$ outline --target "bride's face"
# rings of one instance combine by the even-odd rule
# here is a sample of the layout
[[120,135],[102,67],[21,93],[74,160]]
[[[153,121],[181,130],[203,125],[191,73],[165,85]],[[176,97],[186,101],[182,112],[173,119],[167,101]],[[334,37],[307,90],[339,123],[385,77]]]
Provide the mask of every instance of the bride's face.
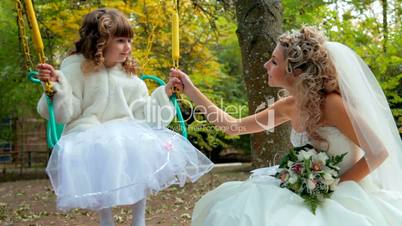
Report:
[[278,45],[277,45],[272,54],[272,57],[264,64],[264,68],[267,70],[268,78],[268,85],[271,87],[276,87],[285,88],[285,89],[293,85],[294,80],[294,76],[287,74],[285,68],[286,68],[284,54],[284,50],[282,46]]

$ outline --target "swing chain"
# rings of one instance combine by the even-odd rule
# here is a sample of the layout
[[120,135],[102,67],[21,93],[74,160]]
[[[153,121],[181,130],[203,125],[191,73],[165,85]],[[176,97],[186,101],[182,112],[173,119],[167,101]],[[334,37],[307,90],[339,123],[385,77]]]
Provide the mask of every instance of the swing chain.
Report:
[[[17,20],[17,24],[19,29],[18,31],[20,43],[22,44],[23,53],[25,62],[25,68],[28,72],[29,71],[33,70],[33,64],[28,43],[28,37],[26,34],[25,28],[24,23],[25,25],[23,14],[23,7],[21,1],[22,0],[16,0]],[[52,97],[55,93],[53,86],[48,80],[44,84],[44,89],[47,96]],[[44,56],[43,50],[38,50],[39,58],[40,62],[44,64],[45,58],[45,54]]]
[[33,66],[29,47],[25,29],[23,15],[22,4],[20,0],[16,0],[17,19],[18,31],[19,37],[23,52],[25,62],[24,65],[26,70],[29,71]]

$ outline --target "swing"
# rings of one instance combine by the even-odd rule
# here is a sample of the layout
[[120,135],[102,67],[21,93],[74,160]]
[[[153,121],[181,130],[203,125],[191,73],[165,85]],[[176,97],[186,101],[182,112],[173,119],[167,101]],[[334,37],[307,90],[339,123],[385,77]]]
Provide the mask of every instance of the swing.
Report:
[[[46,82],[44,87],[46,96],[49,114],[49,119],[47,122],[46,140],[49,148],[53,149],[60,137],[64,128],[64,124],[58,124],[55,119],[52,97],[54,93],[53,88],[50,82]],[[23,13],[21,0],[16,0],[17,18],[17,23],[19,30],[19,36],[22,46],[24,54],[26,71],[28,71],[28,76],[29,80],[36,84],[41,84],[40,80],[36,78],[39,73],[31,68],[33,68],[33,64],[31,60],[28,44],[25,34]],[[44,48],[36,18],[34,9],[31,0],[25,0],[26,12],[27,16],[32,28],[32,36],[35,49],[37,52],[41,63],[45,62]],[[177,2],[172,16],[172,51],[173,67],[178,69],[179,63],[179,29],[178,2]],[[183,137],[187,138],[187,130],[176,95],[178,93],[174,89],[174,94],[169,98],[175,107],[177,117],[180,125],[180,129]],[[166,84],[163,80],[153,75],[147,75],[143,74],[139,77],[143,80],[152,80],[160,86]]]

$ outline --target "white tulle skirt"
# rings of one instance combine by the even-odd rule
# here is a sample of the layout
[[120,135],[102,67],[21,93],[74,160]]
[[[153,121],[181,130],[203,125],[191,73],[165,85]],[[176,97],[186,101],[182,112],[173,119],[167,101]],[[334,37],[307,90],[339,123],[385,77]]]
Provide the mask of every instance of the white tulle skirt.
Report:
[[278,181],[271,177],[252,176],[248,181],[238,181],[228,182],[209,192],[197,202],[193,212],[192,221],[192,226],[342,226],[398,226],[402,225],[402,194],[383,190],[370,191],[364,188],[371,186],[366,184],[360,184],[350,181],[340,183],[338,188],[333,194],[330,199],[325,200],[322,206],[317,209],[316,215],[305,205],[301,197],[285,188],[281,188]]
[[46,170],[51,181],[54,190],[57,196],[57,208],[64,210],[75,208],[82,208],[96,210],[121,205],[133,204],[144,198],[149,194],[157,192],[173,184],[184,185],[187,180],[193,182],[212,169],[213,163],[182,136],[168,129],[155,129],[144,123],[133,120],[116,120],[79,132],[68,134],[62,137],[53,150]]

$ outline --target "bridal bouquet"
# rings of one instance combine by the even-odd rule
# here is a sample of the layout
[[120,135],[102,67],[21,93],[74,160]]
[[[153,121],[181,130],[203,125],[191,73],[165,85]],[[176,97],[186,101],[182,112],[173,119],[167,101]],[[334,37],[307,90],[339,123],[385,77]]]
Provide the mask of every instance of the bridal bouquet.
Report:
[[292,149],[281,161],[278,170],[275,176],[276,178],[280,179],[280,186],[288,189],[298,194],[303,198],[305,203],[309,206],[313,213],[315,214],[317,208],[325,198],[329,198],[339,182],[339,164],[347,153],[335,156],[329,156],[326,152],[314,149],[310,144]]

